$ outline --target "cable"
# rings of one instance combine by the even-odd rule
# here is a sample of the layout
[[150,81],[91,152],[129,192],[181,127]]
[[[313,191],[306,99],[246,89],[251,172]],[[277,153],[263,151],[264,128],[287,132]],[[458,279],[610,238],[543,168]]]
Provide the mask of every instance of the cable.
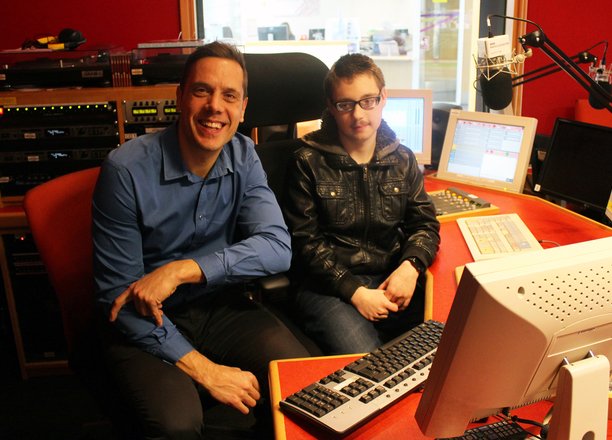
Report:
[[533,420],[521,418],[515,415],[510,415],[510,408],[504,408],[501,412],[495,416],[497,419],[504,421],[509,421],[535,426],[540,428],[540,434],[531,434],[531,438],[541,439],[545,439],[548,431],[548,425]]
[[537,241],[542,244],[545,243],[552,244],[556,246],[556,247],[560,247],[561,245],[560,243],[550,240],[542,239]]

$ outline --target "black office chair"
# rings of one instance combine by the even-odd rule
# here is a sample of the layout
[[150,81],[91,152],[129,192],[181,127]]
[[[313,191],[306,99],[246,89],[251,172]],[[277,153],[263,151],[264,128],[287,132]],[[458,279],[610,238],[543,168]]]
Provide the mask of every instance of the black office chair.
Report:
[[298,122],[309,121],[319,119],[325,107],[323,84],[325,76],[329,70],[323,62],[314,56],[304,53],[247,54],[244,54],[249,80],[248,90],[249,101],[245,114],[245,120],[239,127],[239,132],[253,137],[256,143],[284,139],[290,139],[296,137],[296,126]]
[[437,170],[439,163],[443,145],[445,135],[451,109],[461,109],[463,108],[459,105],[443,102],[434,102],[432,110],[432,150],[431,164],[425,167],[429,169]]
[[[328,70],[327,66],[316,57],[303,53],[246,54],[245,58],[249,79],[248,87],[249,101],[245,114],[245,119],[239,128],[240,132],[252,137],[256,143],[256,149],[268,178],[268,183],[282,207],[286,169],[292,154],[302,144],[297,138],[297,123],[320,119],[325,106],[323,83]],[[283,273],[257,280],[251,287],[254,298],[267,306],[286,324],[313,355],[322,354],[319,348],[295,326],[287,311],[286,302],[290,279]]]

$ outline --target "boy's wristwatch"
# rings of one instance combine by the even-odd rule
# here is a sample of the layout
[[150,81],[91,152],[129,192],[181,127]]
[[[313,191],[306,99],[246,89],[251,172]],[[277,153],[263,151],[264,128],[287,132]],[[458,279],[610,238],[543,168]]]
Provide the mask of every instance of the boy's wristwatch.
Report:
[[418,258],[414,257],[409,257],[405,260],[409,261],[418,272],[419,274],[423,274],[426,270],[425,266]]

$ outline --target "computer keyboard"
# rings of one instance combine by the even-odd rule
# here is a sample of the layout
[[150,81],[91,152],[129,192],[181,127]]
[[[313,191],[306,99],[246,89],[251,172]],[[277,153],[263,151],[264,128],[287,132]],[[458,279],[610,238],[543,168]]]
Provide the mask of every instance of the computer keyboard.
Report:
[[468,430],[461,436],[437,440],[478,440],[482,439],[493,440],[523,440],[532,435],[528,431],[524,430],[518,423],[510,420],[505,420],[474,428]]
[[539,250],[543,248],[522,220],[516,213],[462,218],[457,219],[457,223],[469,249],[475,261],[505,256],[521,252]]
[[441,222],[453,220],[461,217],[488,214],[493,214],[499,212],[499,208],[476,195],[454,187],[450,187],[443,190],[435,191],[427,193],[431,196],[435,206],[437,219]]
[[280,408],[285,412],[295,414],[337,434],[345,434],[361,425],[407,394],[421,387],[427,378],[444,326],[441,322],[429,320],[414,328],[370,353],[365,355],[280,401]]

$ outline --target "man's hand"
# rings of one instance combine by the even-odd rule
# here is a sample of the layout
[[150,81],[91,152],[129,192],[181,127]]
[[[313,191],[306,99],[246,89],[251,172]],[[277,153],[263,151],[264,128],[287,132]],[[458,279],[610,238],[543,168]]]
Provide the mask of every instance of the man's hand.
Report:
[[384,290],[387,298],[398,306],[400,311],[407,308],[414,293],[419,274],[419,273],[409,261],[403,261],[395,271],[390,274],[385,281],[378,286],[378,289]]
[[244,414],[248,414],[250,408],[254,407],[260,398],[260,393],[258,381],[252,373],[240,370],[239,368],[225,366],[214,363],[198,352],[194,350],[181,357],[176,365],[207,390],[213,398],[224,404],[228,405],[238,410]]
[[172,262],[162,266],[133,283],[114,300],[110,313],[110,320],[111,322],[116,320],[120,310],[126,303],[133,301],[136,309],[142,316],[151,316],[154,318],[156,325],[161,326],[163,322],[162,302],[173,293],[180,284],[187,282],[198,282],[202,281],[203,275],[198,265],[192,260],[181,260]]
[[351,302],[362,315],[367,319],[371,321],[377,321],[388,317],[389,312],[398,312],[398,305],[389,300],[385,295],[384,290],[376,289],[369,289],[362,286],[357,289],[351,298]]

